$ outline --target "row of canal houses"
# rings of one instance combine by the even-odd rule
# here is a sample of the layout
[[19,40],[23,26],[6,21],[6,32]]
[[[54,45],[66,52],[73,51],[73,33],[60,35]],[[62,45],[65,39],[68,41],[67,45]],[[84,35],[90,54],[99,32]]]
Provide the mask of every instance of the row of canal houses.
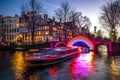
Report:
[[[89,31],[88,27],[83,29],[83,28],[80,27],[76,25],[76,24],[73,19],[73,21],[66,22],[62,22],[62,20],[56,21],[54,17],[53,18],[53,19],[48,18],[48,14],[38,15],[38,13],[34,12],[27,12],[29,13],[22,13],[22,15],[21,16],[15,15],[14,17],[10,16],[5,16],[7,17],[0,16],[0,44],[5,45],[18,44],[16,45],[27,44],[32,44],[32,36],[33,26],[35,27],[34,30],[34,43],[36,44],[44,42],[55,41],[67,41],[75,36],[82,34],[89,33]],[[33,13],[34,13],[34,19],[33,17]]]

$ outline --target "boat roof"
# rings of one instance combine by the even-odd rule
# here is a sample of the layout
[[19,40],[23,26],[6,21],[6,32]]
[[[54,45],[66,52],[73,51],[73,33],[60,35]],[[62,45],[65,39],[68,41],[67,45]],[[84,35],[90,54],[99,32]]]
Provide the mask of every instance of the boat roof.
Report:
[[40,52],[41,51],[47,52],[50,51],[64,51],[68,50],[75,49],[74,47],[58,47],[54,48],[41,48]]

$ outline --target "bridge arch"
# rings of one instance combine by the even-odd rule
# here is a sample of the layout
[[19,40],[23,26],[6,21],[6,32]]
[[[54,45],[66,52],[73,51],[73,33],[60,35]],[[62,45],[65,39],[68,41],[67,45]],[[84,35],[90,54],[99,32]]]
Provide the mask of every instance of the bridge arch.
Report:
[[55,44],[55,47],[66,47],[66,43],[64,42],[59,42]]
[[82,36],[77,36],[73,38],[69,41],[68,41],[67,45],[68,47],[73,46],[75,46],[75,44],[81,44],[78,42],[81,42],[88,46],[90,49],[90,50],[94,50],[94,46],[91,40],[86,37]]
[[[94,48],[95,48],[95,52],[98,53],[99,53],[99,49],[101,45],[104,46],[102,45],[106,46],[107,50],[108,51],[106,52],[111,51],[111,42],[96,42]],[[105,50],[100,50],[103,51]]]

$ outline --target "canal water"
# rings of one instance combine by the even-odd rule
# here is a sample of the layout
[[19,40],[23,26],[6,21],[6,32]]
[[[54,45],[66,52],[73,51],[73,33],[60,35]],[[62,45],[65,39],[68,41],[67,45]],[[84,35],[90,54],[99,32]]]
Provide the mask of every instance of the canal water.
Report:
[[42,67],[31,64],[30,63],[28,67],[28,63],[23,59],[29,54],[26,52],[17,51],[15,52],[4,51],[2,52],[1,50],[0,55],[0,80],[120,80],[120,56],[116,56],[108,57],[106,53],[96,54],[94,52],[86,53],[82,53],[78,56],[69,60],[62,62],[61,63],[50,66]]

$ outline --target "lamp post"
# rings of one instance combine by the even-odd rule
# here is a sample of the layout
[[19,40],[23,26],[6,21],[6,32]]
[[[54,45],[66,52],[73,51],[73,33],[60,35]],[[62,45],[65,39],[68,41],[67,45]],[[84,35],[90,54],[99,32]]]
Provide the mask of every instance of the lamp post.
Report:
[[113,27],[110,34],[110,37],[112,42],[116,42],[117,40],[117,33],[115,29]]

